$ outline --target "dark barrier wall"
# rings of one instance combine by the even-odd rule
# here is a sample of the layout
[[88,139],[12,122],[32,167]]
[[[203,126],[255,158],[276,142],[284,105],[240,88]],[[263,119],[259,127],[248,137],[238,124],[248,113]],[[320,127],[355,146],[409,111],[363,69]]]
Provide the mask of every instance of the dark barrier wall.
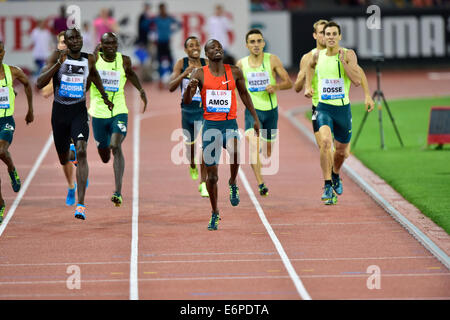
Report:
[[297,67],[302,55],[315,47],[315,41],[312,36],[314,22],[320,19],[334,20],[341,25],[343,38],[340,44],[344,47],[356,50],[360,64],[365,65],[372,64],[372,56],[380,54],[384,55],[386,65],[399,65],[450,64],[450,9],[434,9],[430,10],[406,9],[397,10],[381,8],[379,12],[373,11],[366,13],[367,7],[359,9],[347,10],[339,10],[331,12],[293,12],[291,21],[292,27],[292,49],[293,65]]

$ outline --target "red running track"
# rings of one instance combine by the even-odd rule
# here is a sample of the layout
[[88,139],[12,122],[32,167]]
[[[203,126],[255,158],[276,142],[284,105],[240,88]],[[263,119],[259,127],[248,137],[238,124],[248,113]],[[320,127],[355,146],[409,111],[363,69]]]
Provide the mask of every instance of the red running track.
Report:
[[[349,178],[343,175],[345,191],[336,206],[324,206],[320,201],[322,182],[316,147],[280,113],[309,102],[291,90],[279,94],[280,107],[279,171],[265,179],[270,189],[270,197],[252,199],[244,184],[244,175],[253,192],[257,193],[256,181],[248,164],[242,164],[239,182],[241,202],[237,208],[229,204],[227,185],[230,170],[224,163],[219,169],[219,206],[222,218],[218,231],[211,232],[206,229],[210,215],[209,200],[199,196],[196,183],[190,179],[187,165],[176,165],[170,156],[181,140],[170,140],[174,130],[180,127],[179,93],[160,92],[154,85],[145,85],[150,102],[148,112],[138,119],[135,110],[140,107],[135,90],[127,86],[127,99],[130,110],[128,134],[123,145],[126,163],[123,188],[124,206],[115,209],[109,199],[113,191],[112,164],[101,163],[91,134],[88,152],[90,186],[86,195],[87,219],[83,221],[73,218],[74,208],[65,206],[66,185],[53,144],[44,156],[32,179],[30,173],[51,133],[50,121],[51,101],[35,95],[36,122],[27,127],[24,120],[25,110],[23,90],[19,92],[16,114],[16,133],[10,150],[23,182],[30,181],[14,213],[10,211],[17,196],[12,192],[5,168],[1,170],[2,189],[10,215],[0,234],[0,299],[169,299],[173,300],[248,299],[296,300],[309,297],[313,299],[450,299],[450,274],[448,269],[442,264]],[[377,266],[381,272],[380,289],[368,289],[371,266]],[[412,73],[407,75],[410,83],[425,91],[419,79],[424,73]],[[69,289],[74,275],[73,270],[79,270],[80,288]],[[384,78],[385,83],[397,83],[405,78],[387,74]],[[135,152],[139,151],[139,174],[134,176]],[[395,95],[409,94],[411,89],[395,89]],[[241,103],[238,124],[243,129],[243,107]],[[448,81],[438,94],[449,94]],[[361,99],[356,88],[352,96],[354,101]],[[374,75],[369,73],[369,81],[373,90]],[[391,97],[390,85],[385,91],[386,96]],[[260,217],[268,219],[265,226]]]

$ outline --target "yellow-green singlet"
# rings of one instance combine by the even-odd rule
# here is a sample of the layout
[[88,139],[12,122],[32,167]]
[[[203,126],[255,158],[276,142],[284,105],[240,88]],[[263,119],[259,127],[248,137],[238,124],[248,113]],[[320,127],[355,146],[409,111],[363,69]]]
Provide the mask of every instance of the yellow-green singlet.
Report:
[[[319,59],[316,67],[319,102],[337,106],[342,106],[350,103],[349,97],[349,93],[351,82],[344,70],[343,66],[339,59],[339,53],[333,56],[327,56],[327,50],[321,50],[319,53]],[[341,49],[347,51],[346,47]]]
[[96,63],[96,67],[102,80],[103,86],[107,94],[110,101],[114,103],[114,107],[112,111],[109,110],[107,105],[105,104],[99,91],[93,83],[91,84],[90,103],[89,113],[92,117],[101,118],[111,118],[118,114],[128,113],[128,109],[126,103],[124,91],[124,87],[127,80],[123,64],[123,58],[121,53],[117,52],[114,62],[108,62],[103,59],[100,53],[98,53],[98,58]]
[[14,115],[15,98],[12,75],[11,70],[9,66],[5,64],[3,64],[4,73],[5,75],[4,79],[0,80],[0,117],[6,117]]
[[242,59],[242,69],[245,80],[246,87],[252,99],[255,109],[263,111],[272,110],[278,106],[276,93],[270,94],[266,91],[266,86],[270,84],[272,85],[276,85],[276,80],[273,75],[270,60],[271,53],[264,53],[263,62],[259,67],[255,68],[250,67],[249,62],[249,56]]

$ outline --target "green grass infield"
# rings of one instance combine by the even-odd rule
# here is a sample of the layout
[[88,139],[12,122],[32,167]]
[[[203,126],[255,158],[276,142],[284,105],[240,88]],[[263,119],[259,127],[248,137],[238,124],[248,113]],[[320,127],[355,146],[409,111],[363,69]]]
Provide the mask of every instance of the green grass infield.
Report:
[[[379,112],[377,105],[368,116],[363,126],[359,137],[356,146],[353,145],[358,131],[361,125],[365,111],[364,104],[359,103],[352,105],[353,126],[352,131],[352,145],[351,152],[367,167],[379,176],[411,203],[438,225],[450,235],[450,145],[446,144],[439,150],[436,145],[427,146],[427,141],[430,112],[432,106],[450,106],[450,97],[391,100],[387,102],[404,145],[401,146],[393,125],[384,104],[381,109],[385,150],[381,149],[380,137]],[[311,118],[310,110],[306,117]]]

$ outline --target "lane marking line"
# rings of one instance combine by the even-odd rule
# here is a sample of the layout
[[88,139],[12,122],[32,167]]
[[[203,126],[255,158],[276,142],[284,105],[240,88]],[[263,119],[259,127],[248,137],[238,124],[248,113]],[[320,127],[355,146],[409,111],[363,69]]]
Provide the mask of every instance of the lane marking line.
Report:
[[19,204],[32,181],[43,160],[47,154],[52,144],[53,140],[53,135],[51,132],[50,135],[41,151],[32,168],[25,180],[15,199],[13,203],[6,214],[5,218],[3,222],[0,226],[0,238],[9,222],[12,218]]
[[302,299],[307,300],[311,300],[310,296],[303,285],[303,284],[291,263],[280,242],[274,232],[265,215],[263,210],[255,196],[243,171],[241,167],[239,171],[239,176],[244,185],[247,192],[255,207],[260,219],[267,231],[281,258],[284,265],[298,292]]
[[[441,249],[427,236],[396,209],[374,189],[355,171],[351,168],[348,164],[344,163],[342,168],[351,179],[365,192],[380,206],[402,226],[432,254],[450,270],[450,257]],[[302,107],[297,107],[283,113],[283,114],[297,129],[303,133],[315,144],[316,144],[313,132],[305,127],[300,121],[296,119],[295,115],[304,111],[310,108],[310,106],[306,106]]]
[[132,212],[132,231],[130,263],[130,276],[129,280],[130,284],[130,289],[129,296],[130,300],[139,300],[138,287],[138,227],[139,205],[139,171],[140,141],[140,131],[141,117],[139,109],[140,104],[137,93],[134,92],[134,100],[133,107],[134,105],[133,136],[133,189]]

